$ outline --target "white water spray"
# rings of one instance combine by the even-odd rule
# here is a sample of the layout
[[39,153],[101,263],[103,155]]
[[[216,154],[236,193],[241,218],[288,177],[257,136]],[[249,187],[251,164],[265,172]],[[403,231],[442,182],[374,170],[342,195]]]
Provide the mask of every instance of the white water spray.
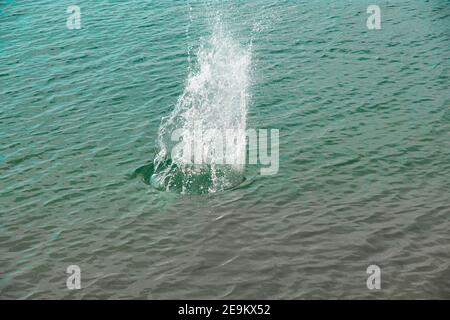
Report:
[[[159,189],[184,193],[214,193],[234,186],[242,182],[244,168],[246,148],[246,139],[245,135],[251,78],[251,45],[243,46],[227,31],[223,23],[217,21],[212,28],[211,36],[199,47],[196,57],[196,62],[189,72],[184,91],[171,114],[162,120],[158,135],[157,145],[158,149],[154,162],[155,171],[151,178],[152,185]],[[182,132],[182,144],[196,143],[200,139],[204,149],[210,153],[210,160],[208,165],[194,164],[186,165],[181,152],[173,152],[174,145],[180,141],[172,141],[171,137],[175,129]],[[226,148],[227,156],[231,156],[236,159],[236,165],[223,165],[222,151],[216,152],[214,142],[216,137],[210,135],[215,130],[223,131],[230,130],[242,133],[234,139],[234,148]]]

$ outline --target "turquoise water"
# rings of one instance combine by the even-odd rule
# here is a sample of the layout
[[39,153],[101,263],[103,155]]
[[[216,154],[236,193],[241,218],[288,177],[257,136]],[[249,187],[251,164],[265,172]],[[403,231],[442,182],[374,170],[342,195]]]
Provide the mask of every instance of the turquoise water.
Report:
[[[382,30],[367,30],[367,8],[374,1],[126,1],[75,1],[81,7],[81,30],[66,29],[67,9],[74,1],[8,1],[0,1],[0,298],[284,298],[450,298],[450,87],[450,2],[442,0],[418,1],[376,1],[381,8]],[[249,128],[274,128],[280,130],[280,167],[277,175],[261,176],[257,166],[246,166],[243,184],[214,194],[191,195],[157,190],[150,185],[161,120],[172,113],[184,89],[199,48],[211,34],[211,21],[218,16],[240,46],[251,47],[252,68],[246,119]],[[381,267],[382,290],[371,291],[366,288],[366,268],[373,263]],[[73,264],[81,266],[81,290],[66,289],[66,268]]]

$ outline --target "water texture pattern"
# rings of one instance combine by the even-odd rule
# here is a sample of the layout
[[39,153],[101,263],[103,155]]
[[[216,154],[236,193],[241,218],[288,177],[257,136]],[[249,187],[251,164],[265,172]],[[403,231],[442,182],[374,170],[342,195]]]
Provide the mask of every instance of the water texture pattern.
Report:
[[[52,1],[48,0],[22,1],[7,0],[0,3],[0,298],[286,298],[450,298],[450,1],[441,0],[417,1],[376,1],[382,10],[382,30],[367,30],[367,8],[373,1],[171,1]],[[280,166],[278,175],[261,176],[255,166],[245,167],[245,181],[238,187],[213,194],[191,195],[160,191],[151,186],[154,158],[157,153],[161,119],[172,114],[185,89],[201,43],[212,35],[209,21],[219,13],[237,45],[245,48],[251,44],[251,69],[245,120],[247,128],[274,128],[280,130]],[[370,291],[366,286],[368,265],[377,264],[382,270],[382,290]],[[66,289],[66,267],[77,264],[81,269],[81,290]],[[67,30],[67,6],[77,4],[81,9],[81,30]]]

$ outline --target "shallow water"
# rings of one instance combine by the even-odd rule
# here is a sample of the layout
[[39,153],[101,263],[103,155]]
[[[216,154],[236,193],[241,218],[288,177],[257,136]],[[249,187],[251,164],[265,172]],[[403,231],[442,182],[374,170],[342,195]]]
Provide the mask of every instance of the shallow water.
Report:
[[[0,1],[0,275],[0,298],[440,298],[450,298],[450,93],[449,89],[450,7],[449,1],[378,1],[382,11],[382,30],[366,30],[368,1],[246,1],[228,5],[193,1],[175,1],[77,1],[82,11],[82,30],[66,30],[68,1]],[[280,170],[276,176],[261,176],[257,167],[247,167],[244,184],[212,195],[186,195],[157,191],[148,185],[161,118],[170,114],[184,88],[188,74],[189,58],[202,37],[208,37],[207,18],[219,11],[240,43],[252,41],[254,74],[247,127],[280,129]],[[366,268],[373,263],[382,268],[382,290],[373,292],[366,288]],[[75,264],[81,267],[82,290],[66,289],[66,267]]]

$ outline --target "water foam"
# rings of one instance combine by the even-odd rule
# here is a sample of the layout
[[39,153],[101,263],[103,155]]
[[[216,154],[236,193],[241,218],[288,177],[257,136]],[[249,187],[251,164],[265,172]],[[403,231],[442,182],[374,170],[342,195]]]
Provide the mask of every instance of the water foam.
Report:
[[[241,45],[225,27],[221,21],[217,21],[213,24],[210,36],[201,44],[197,52],[195,65],[190,68],[184,91],[179,98],[175,107],[171,114],[163,119],[160,126],[157,142],[157,152],[154,162],[155,171],[151,178],[151,184],[158,189],[183,193],[214,193],[234,186],[242,182],[245,166],[246,139],[245,134],[247,118],[247,111],[250,98],[251,70],[251,45]],[[195,143],[201,140],[204,150],[208,152],[210,161],[206,164],[188,164],[184,161],[182,152],[173,152],[173,147],[181,141],[172,141],[172,135],[175,130],[182,131],[182,139],[181,144],[188,144]],[[215,138],[212,134],[212,130],[240,132],[234,141],[234,148],[226,148],[227,156],[235,157],[237,165],[223,164],[221,158],[221,152],[215,152]]]

